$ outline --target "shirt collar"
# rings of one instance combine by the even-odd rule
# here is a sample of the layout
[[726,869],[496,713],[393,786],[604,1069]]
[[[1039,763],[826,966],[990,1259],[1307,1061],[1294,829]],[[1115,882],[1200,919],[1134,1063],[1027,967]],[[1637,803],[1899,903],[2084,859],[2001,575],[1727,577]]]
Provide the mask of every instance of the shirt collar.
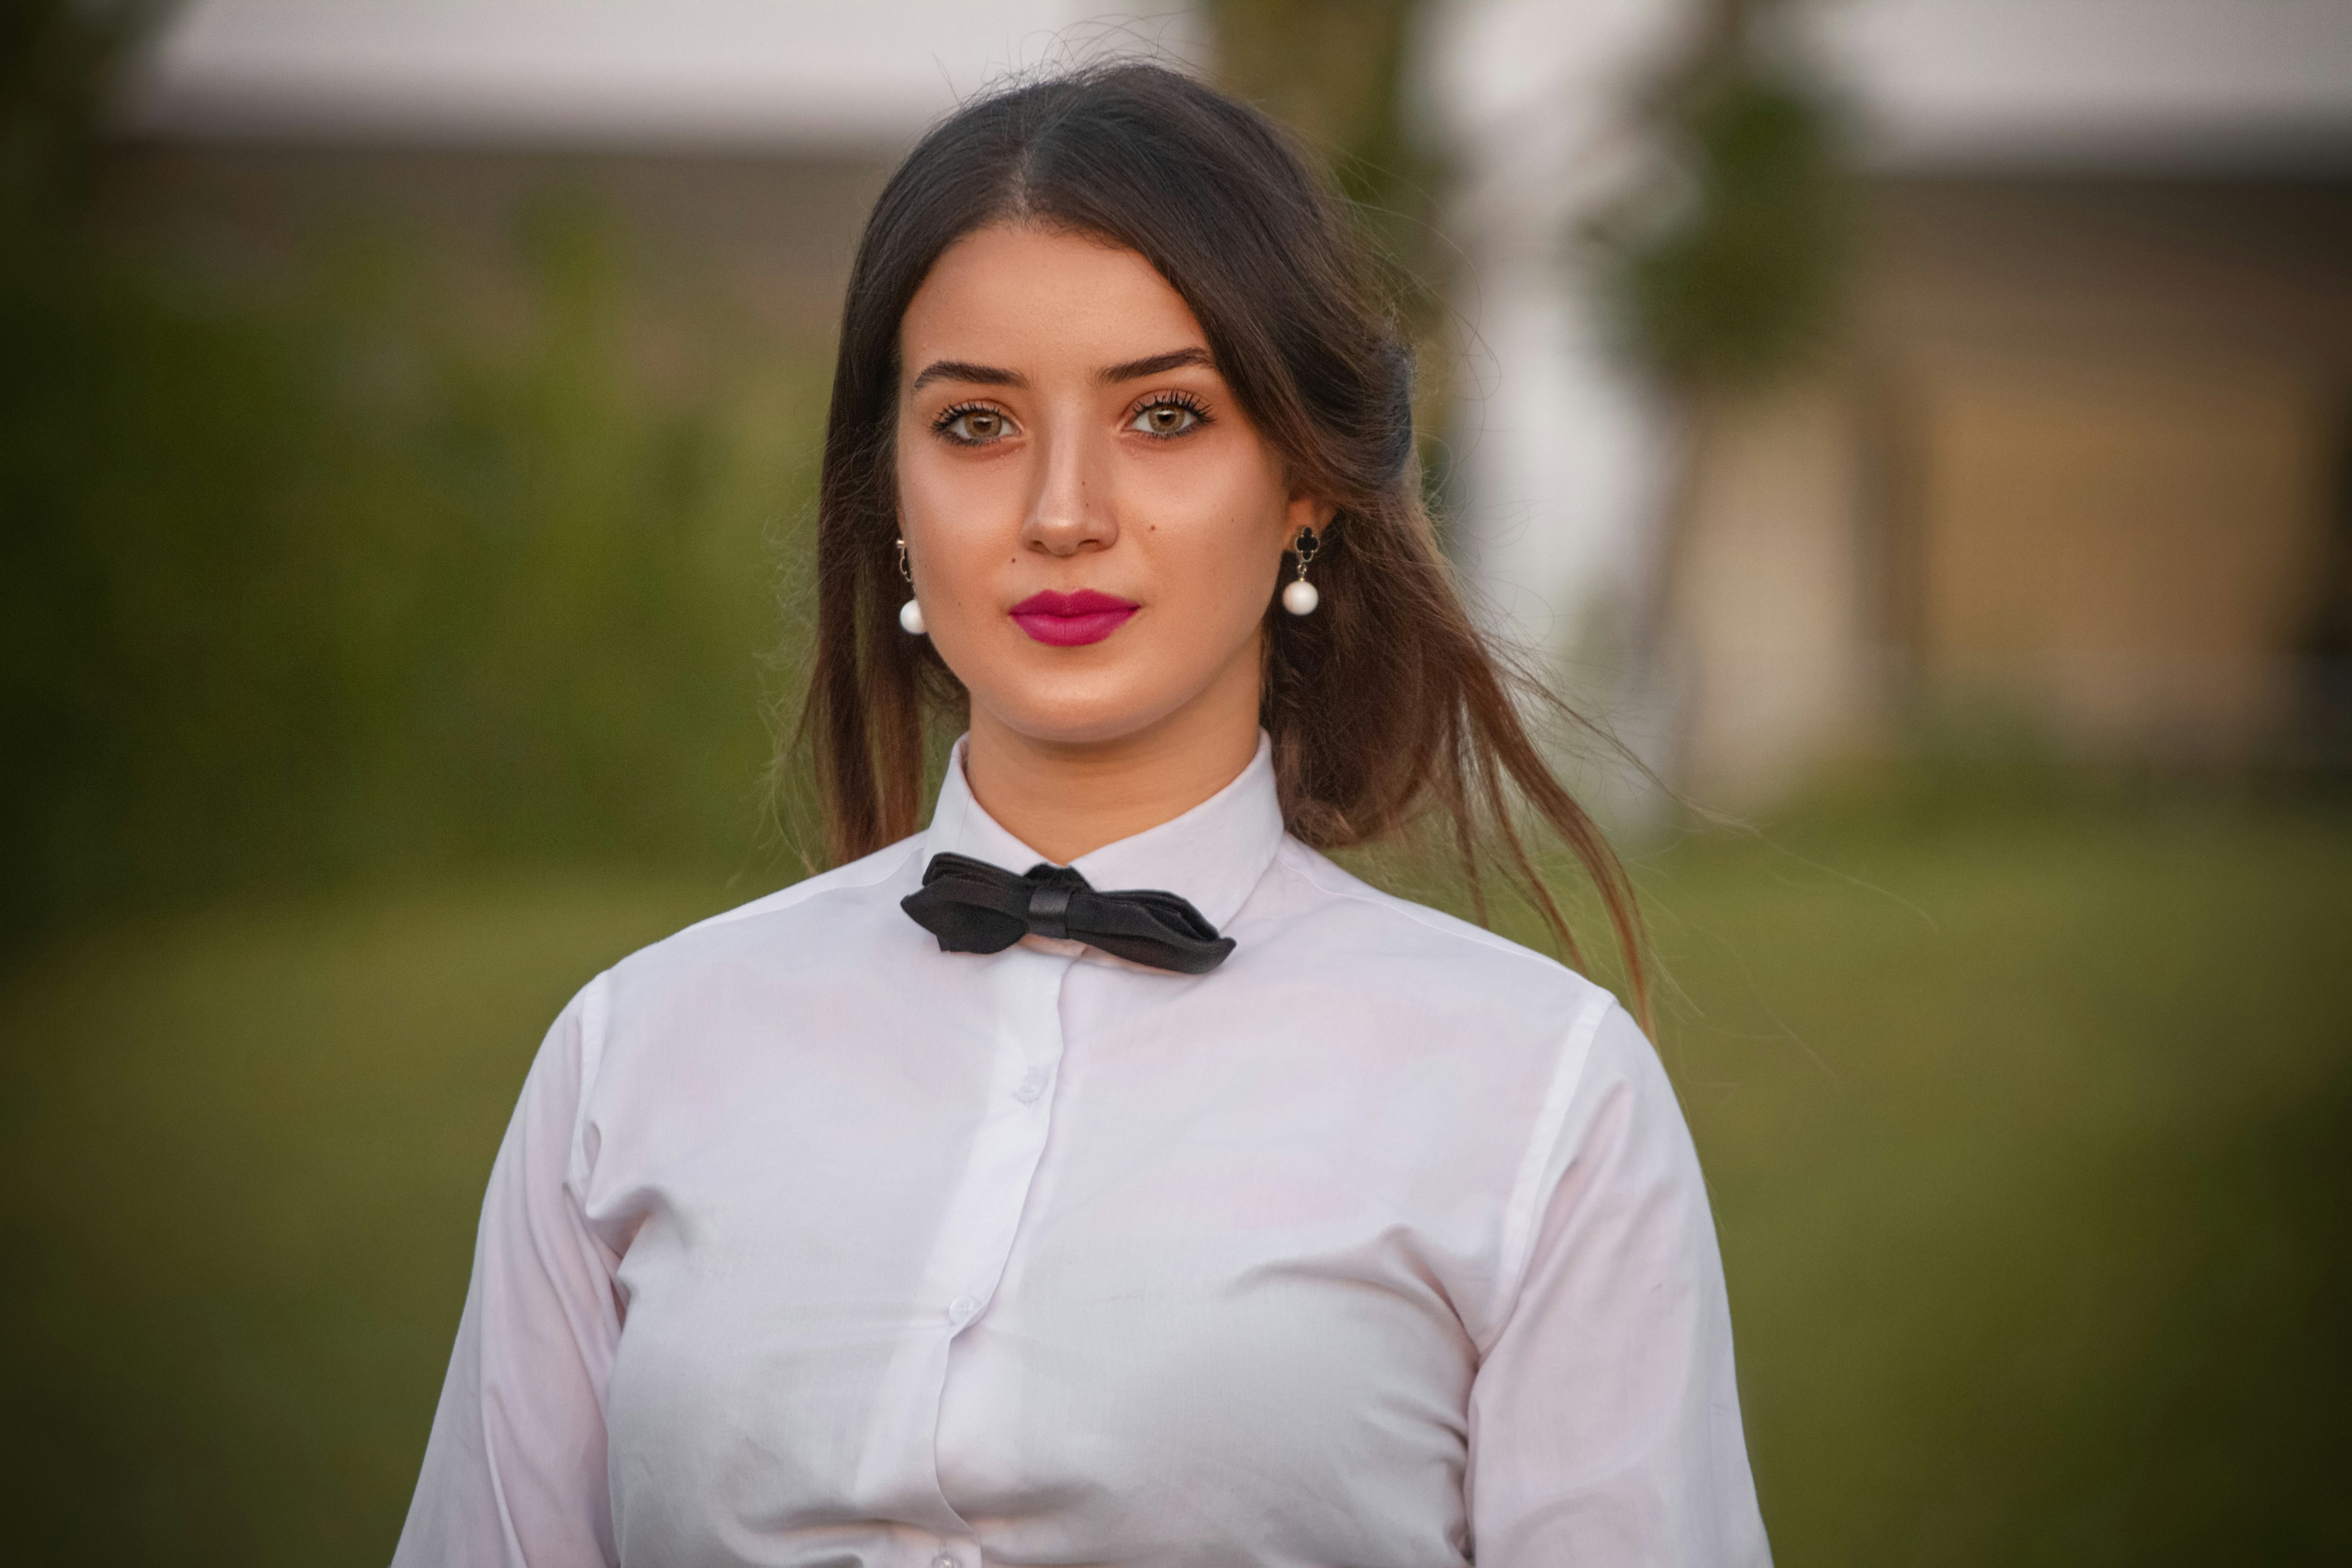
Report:
[[[1181,895],[1220,929],[1235,915],[1271,862],[1285,833],[1276,782],[1270,737],[1261,729],[1255,756],[1237,776],[1210,798],[1167,822],[1093,850],[1070,863],[1098,890],[1160,889]],[[1029,847],[986,813],[971,795],[962,768],[969,734],[956,742],[923,843],[924,862],[940,852],[957,852],[1022,874],[1047,858]]]

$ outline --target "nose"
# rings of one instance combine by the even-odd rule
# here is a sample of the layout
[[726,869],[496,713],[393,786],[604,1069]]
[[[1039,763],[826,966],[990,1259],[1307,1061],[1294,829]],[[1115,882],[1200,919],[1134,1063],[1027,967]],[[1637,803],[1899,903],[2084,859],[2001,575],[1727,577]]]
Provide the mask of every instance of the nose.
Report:
[[1021,537],[1024,547],[1056,557],[1070,557],[1088,549],[1106,550],[1117,542],[1118,531],[1109,484],[1108,440],[1086,429],[1079,416],[1059,421],[1045,433],[1034,489]]

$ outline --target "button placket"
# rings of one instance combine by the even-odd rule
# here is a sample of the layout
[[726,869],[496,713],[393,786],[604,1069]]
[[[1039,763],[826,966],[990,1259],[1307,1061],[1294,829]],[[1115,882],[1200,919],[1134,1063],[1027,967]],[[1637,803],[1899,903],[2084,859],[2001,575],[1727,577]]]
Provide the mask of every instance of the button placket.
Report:
[[1061,990],[1075,956],[1015,948],[1000,958],[994,1080],[1002,1096],[982,1115],[963,1176],[947,1213],[934,1273],[944,1324],[952,1337],[985,1314],[1007,1261],[1049,1131],[1052,1086],[1062,1053]]

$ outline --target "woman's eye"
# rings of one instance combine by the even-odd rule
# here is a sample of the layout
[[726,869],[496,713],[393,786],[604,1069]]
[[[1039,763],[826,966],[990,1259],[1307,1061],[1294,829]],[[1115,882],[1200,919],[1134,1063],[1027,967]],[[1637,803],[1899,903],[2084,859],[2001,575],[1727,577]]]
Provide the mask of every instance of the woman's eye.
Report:
[[1179,403],[1155,403],[1139,411],[1130,424],[1130,428],[1148,435],[1163,437],[1183,434],[1202,422],[1202,417],[1196,410]]
[[1007,419],[1001,412],[987,407],[969,407],[950,410],[940,418],[934,427],[952,440],[964,444],[984,444],[995,441],[1006,434]]

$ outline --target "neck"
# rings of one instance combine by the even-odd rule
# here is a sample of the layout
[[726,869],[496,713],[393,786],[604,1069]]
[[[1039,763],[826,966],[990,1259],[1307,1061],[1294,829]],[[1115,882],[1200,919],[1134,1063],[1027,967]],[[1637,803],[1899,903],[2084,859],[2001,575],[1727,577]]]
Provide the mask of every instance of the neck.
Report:
[[1255,754],[1258,732],[1255,670],[1240,701],[1229,693],[1211,693],[1140,731],[1100,741],[1045,740],[1016,731],[975,704],[965,754],[965,777],[974,799],[998,824],[1057,865],[1179,816],[1213,795],[1241,773]]

